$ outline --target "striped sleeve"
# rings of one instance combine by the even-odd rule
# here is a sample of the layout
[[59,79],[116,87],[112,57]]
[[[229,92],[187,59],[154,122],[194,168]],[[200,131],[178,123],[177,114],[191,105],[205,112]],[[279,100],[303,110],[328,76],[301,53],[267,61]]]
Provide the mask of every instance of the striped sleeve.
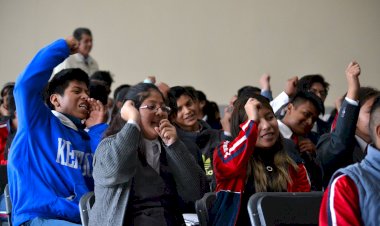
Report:
[[356,186],[352,179],[345,175],[340,175],[335,178],[325,192],[322,201],[320,211],[319,221],[319,225],[324,226],[349,225],[363,225],[360,212],[359,200],[358,191]]
[[241,173],[241,170],[246,168],[249,158],[253,153],[254,147],[256,143],[257,137],[257,125],[254,121],[250,120],[245,122],[240,125],[241,130],[238,136],[232,141],[223,141],[214,152],[214,170],[217,178],[221,178],[232,177],[236,175]]

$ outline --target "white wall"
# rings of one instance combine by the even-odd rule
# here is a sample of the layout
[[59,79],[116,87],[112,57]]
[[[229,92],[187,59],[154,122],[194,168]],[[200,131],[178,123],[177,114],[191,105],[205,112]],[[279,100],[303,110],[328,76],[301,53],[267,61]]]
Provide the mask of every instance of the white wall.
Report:
[[303,0],[269,0],[265,1],[251,0],[149,0],[28,0],[0,0],[0,84],[14,80],[39,49],[58,38],[69,36],[77,26],[88,26],[93,32],[95,42],[92,54],[97,60],[101,69],[109,70],[114,73],[116,83],[113,88],[123,83],[135,84],[149,75],[156,75],[159,81],[164,81],[171,85],[192,85],[206,93],[208,98],[222,104],[226,104],[231,96],[243,85],[256,85],[261,73],[271,72],[274,95],[283,89],[286,79],[291,76],[318,73],[323,74],[331,84],[331,90],[326,105],[332,105],[334,99],[344,93],[346,89],[344,70],[350,60],[355,59],[362,65],[361,81],[363,85],[379,87],[380,31],[380,0],[321,0],[317,1]]

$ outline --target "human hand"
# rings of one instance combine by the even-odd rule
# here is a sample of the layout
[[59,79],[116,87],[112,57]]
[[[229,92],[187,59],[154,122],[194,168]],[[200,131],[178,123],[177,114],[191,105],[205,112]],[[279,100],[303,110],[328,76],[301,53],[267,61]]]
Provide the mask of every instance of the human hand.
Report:
[[154,128],[165,144],[165,145],[169,146],[174,143],[177,139],[177,135],[176,128],[170,123],[168,119],[162,119],[159,124],[159,126]]
[[271,90],[270,83],[270,75],[268,73],[264,73],[260,78],[259,82],[260,84],[260,88],[263,90]]
[[104,106],[100,101],[93,98],[88,98],[87,101],[89,104],[89,117],[86,119],[85,124],[87,128],[88,128],[97,124],[104,123],[106,120],[107,112]]
[[70,36],[65,39],[65,40],[70,50],[70,54],[74,54],[78,52],[79,42],[72,36]]
[[121,117],[124,121],[132,120],[139,124],[140,124],[140,114],[138,110],[139,109],[136,109],[134,102],[131,100],[127,100],[123,105],[120,111]]
[[256,122],[259,122],[259,114],[258,112],[261,107],[261,103],[257,100],[254,98],[249,98],[246,103],[244,107],[249,120],[252,120]]
[[221,125],[222,125],[223,131],[228,132],[230,133],[231,131],[231,127],[230,122],[233,110],[233,106],[230,105],[228,106],[224,109],[224,113],[223,117],[220,121]]
[[355,61],[351,61],[347,67],[345,72],[348,86],[347,97],[353,100],[357,100],[358,98],[358,94],[360,87],[360,85],[359,76],[361,72],[360,65]]
[[299,149],[301,153],[304,152],[315,153],[316,151],[316,147],[312,141],[310,139],[306,138],[301,140],[300,140],[298,144]]
[[290,97],[294,96],[296,92],[296,89],[298,81],[298,77],[296,76],[294,76],[287,80],[285,88],[285,90],[284,90],[286,94]]

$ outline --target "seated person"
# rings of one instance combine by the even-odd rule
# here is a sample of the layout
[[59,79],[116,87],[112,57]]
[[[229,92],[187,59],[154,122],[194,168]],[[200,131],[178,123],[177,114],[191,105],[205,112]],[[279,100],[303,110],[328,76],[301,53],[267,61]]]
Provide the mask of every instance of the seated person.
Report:
[[380,98],[377,96],[370,110],[369,131],[373,144],[368,146],[367,154],[361,162],[350,165],[335,172],[329,186],[325,191],[320,210],[319,224],[322,226],[329,225],[380,225],[380,210],[379,206],[380,198],[380,123]]
[[239,97],[234,103],[234,108],[231,120],[231,132],[234,139],[231,142],[227,141],[222,142],[214,152],[214,168],[217,184],[216,190],[217,194],[217,198],[211,210],[211,219],[212,225],[250,225],[247,209],[246,207],[250,196],[257,192],[306,192],[310,191],[310,185],[305,167],[300,158],[297,162],[292,159],[285,148],[285,142],[279,132],[278,124],[273,111],[267,99],[259,95],[251,95],[253,98],[245,96]]
[[163,96],[156,86],[150,83],[140,83],[131,87],[119,115],[114,118],[105,134],[106,136],[98,146],[94,159],[95,202],[90,212],[89,225],[111,225],[115,226],[130,225],[184,225],[180,203],[193,202],[202,197],[202,178],[203,172],[185,146],[178,137],[175,127],[167,120],[170,108],[165,105]]
[[310,132],[320,113],[324,113],[324,108],[321,99],[311,92],[304,92],[300,91],[295,95],[287,106],[287,109],[285,115],[282,120],[278,120],[279,129],[284,138],[293,140],[293,141],[298,148],[299,154],[305,162],[305,164],[311,180],[312,190],[322,190],[322,174],[319,166],[316,160],[316,147],[311,136],[310,139]]
[[359,162],[364,159],[367,152],[367,145],[373,143],[368,129],[369,119],[369,112],[376,97],[380,94],[379,91],[369,87],[360,87],[359,79],[360,71],[360,65],[356,62],[351,62],[346,69],[346,75],[348,86],[348,91],[340,109],[335,129],[332,133],[323,135],[320,139],[317,146],[317,157],[321,165],[323,172],[323,187],[327,186],[334,172],[340,168],[345,167],[353,163]]
[[[14,91],[14,96],[17,108],[18,124],[18,131],[12,143],[8,158],[8,179],[12,204],[12,221],[14,226],[25,225],[78,225],[80,221],[80,215],[78,207],[79,200],[83,194],[93,190],[92,165],[93,154],[107,125],[104,123],[106,111],[100,101],[89,98],[88,91],[89,79],[87,74],[80,69],[68,69],[60,71],[49,81],[53,68],[77,50],[77,41],[72,37],[65,39],[60,39],[40,50],[31,62],[17,79]],[[42,96],[45,88],[46,104]],[[87,132],[83,129],[87,126]]]
[[[203,166],[210,181],[213,181],[212,159],[213,151],[219,144],[223,140],[230,139],[223,132],[222,130],[217,130],[213,129],[204,121],[198,119],[198,109],[195,102],[196,98],[193,94],[183,87],[179,86],[175,86],[170,88],[168,95],[169,105],[172,110],[169,117],[177,129],[178,136],[186,145],[197,160],[199,164]],[[210,185],[214,187],[214,184]]]

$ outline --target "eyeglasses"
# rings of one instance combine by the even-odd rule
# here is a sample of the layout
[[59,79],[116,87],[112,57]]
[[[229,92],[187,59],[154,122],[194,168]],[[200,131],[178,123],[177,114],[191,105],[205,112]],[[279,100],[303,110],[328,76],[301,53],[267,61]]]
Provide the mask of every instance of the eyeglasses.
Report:
[[160,109],[162,110],[160,111],[167,113],[168,115],[171,111],[171,108],[167,106],[163,105],[164,106],[148,105],[147,105],[140,106],[140,109],[147,109],[155,113],[157,113],[159,108]]

